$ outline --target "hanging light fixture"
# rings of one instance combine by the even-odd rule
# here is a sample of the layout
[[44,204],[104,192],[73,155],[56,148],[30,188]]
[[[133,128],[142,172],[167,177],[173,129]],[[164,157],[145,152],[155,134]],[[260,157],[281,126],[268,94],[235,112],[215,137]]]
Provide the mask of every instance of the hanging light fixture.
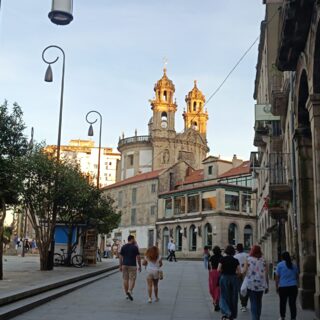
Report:
[[52,0],[52,6],[51,10],[48,15],[49,19],[55,24],[60,25],[66,25],[70,23],[73,19],[73,14],[72,16],[73,8],[73,0]]

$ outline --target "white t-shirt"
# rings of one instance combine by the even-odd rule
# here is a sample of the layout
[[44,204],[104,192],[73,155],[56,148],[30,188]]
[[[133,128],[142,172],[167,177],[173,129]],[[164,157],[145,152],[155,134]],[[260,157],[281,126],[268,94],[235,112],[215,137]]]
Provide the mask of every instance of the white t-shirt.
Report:
[[175,251],[176,249],[176,247],[174,243],[171,243],[170,250]]
[[235,258],[239,261],[241,273],[244,271],[245,262],[246,262],[248,255],[247,253],[243,252],[237,254],[233,257]]

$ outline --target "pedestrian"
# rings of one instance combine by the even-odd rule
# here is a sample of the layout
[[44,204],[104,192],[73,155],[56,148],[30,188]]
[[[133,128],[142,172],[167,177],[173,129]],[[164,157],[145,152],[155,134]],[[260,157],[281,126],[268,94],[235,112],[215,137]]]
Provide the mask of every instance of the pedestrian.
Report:
[[224,251],[225,255],[226,256],[222,257],[218,266],[218,269],[221,273],[219,284],[220,286],[220,300],[219,304],[222,314],[222,320],[227,319],[233,320],[237,318],[238,298],[238,276],[241,272],[238,260],[234,258],[235,253],[235,249],[232,245],[228,245]]
[[220,273],[218,270],[218,266],[221,260],[222,256],[220,247],[216,246],[213,249],[213,254],[209,259],[208,265],[209,271],[209,291],[213,301],[214,308],[215,312],[220,310],[219,304],[220,296],[220,292],[219,281]]
[[259,320],[261,315],[262,305],[262,299],[263,293],[267,293],[269,285],[267,264],[262,254],[261,247],[257,245],[254,245],[251,250],[245,266],[244,272],[246,273],[247,283],[247,291],[249,296],[251,308],[251,320]]
[[168,245],[168,248],[169,254],[167,258],[170,262],[174,260],[172,259],[174,259],[176,263],[177,261],[175,254],[176,247],[174,241],[171,239]]
[[281,320],[285,319],[287,300],[289,300],[289,306],[292,320],[295,320],[297,313],[296,302],[298,291],[297,285],[298,275],[298,269],[296,265],[292,263],[292,261],[289,252],[285,251],[287,252],[283,252],[281,256],[282,260],[277,266],[276,271],[276,288],[279,295],[280,301],[280,312]]
[[155,302],[159,302],[158,291],[159,273],[160,269],[162,266],[162,261],[158,247],[154,246],[152,246],[146,251],[145,256],[143,263],[143,264],[146,268],[147,273],[147,277],[148,299],[148,303],[152,303],[152,287],[153,289],[155,298]]
[[207,246],[204,247],[203,256],[204,267],[207,271],[208,269],[208,265],[210,254],[209,247]]
[[137,261],[138,263],[138,269],[141,273],[141,260],[139,251],[138,247],[134,243],[135,241],[134,236],[130,235],[128,237],[128,243],[122,246],[119,257],[120,270],[123,274],[123,285],[125,293],[128,299],[133,300],[133,291],[137,274]]
[[242,284],[245,276],[244,271],[245,266],[248,255],[248,254],[244,252],[243,244],[242,243],[238,243],[236,247],[237,254],[234,257],[239,261],[241,273],[239,277],[239,293],[241,305],[240,311],[245,312],[247,311],[248,297],[248,293],[245,295],[241,295],[240,290]]

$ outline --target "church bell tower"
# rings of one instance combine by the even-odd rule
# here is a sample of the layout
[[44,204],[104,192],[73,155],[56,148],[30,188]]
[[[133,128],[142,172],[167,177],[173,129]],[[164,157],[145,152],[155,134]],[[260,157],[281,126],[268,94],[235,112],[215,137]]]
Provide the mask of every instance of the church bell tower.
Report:
[[195,79],[194,83],[194,87],[188,94],[185,99],[187,106],[187,111],[184,111],[183,116],[185,124],[185,131],[190,128],[191,128],[199,132],[202,137],[206,140],[207,123],[208,119],[208,114],[207,110],[204,110],[205,97],[201,91],[197,87],[197,83]]

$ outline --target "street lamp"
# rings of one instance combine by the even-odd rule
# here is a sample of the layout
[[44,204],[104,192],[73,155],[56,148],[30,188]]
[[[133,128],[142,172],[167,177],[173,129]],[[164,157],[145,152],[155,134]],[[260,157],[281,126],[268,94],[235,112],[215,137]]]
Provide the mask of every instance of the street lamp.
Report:
[[51,10],[48,15],[49,19],[55,24],[60,25],[66,25],[70,23],[73,19],[72,10],[73,12],[73,0],[52,0],[52,6]]
[[65,54],[63,50],[63,49],[58,46],[54,45],[52,45],[45,48],[42,53],[42,58],[44,62],[48,64],[47,70],[46,71],[44,80],[47,82],[52,82],[53,80],[53,76],[52,72],[51,65],[58,61],[59,57],[51,61],[46,60],[45,57],[45,53],[48,49],[55,48],[61,51],[63,59],[62,68],[62,77],[61,86],[60,103],[59,122],[58,133],[57,154],[57,158],[58,162],[60,159],[61,139],[62,118],[63,104],[64,84],[65,63]]
[[98,119],[97,117],[94,121],[90,121],[88,118],[88,116],[92,113],[99,115],[100,119],[100,123],[99,142],[98,159],[98,163],[97,182],[97,187],[99,190],[100,184],[100,166],[101,148],[101,142],[102,124],[102,115],[97,111],[92,110],[87,113],[86,118],[87,123],[89,123],[90,124],[88,132],[88,136],[93,136],[94,134],[93,128],[92,124],[96,123]]

